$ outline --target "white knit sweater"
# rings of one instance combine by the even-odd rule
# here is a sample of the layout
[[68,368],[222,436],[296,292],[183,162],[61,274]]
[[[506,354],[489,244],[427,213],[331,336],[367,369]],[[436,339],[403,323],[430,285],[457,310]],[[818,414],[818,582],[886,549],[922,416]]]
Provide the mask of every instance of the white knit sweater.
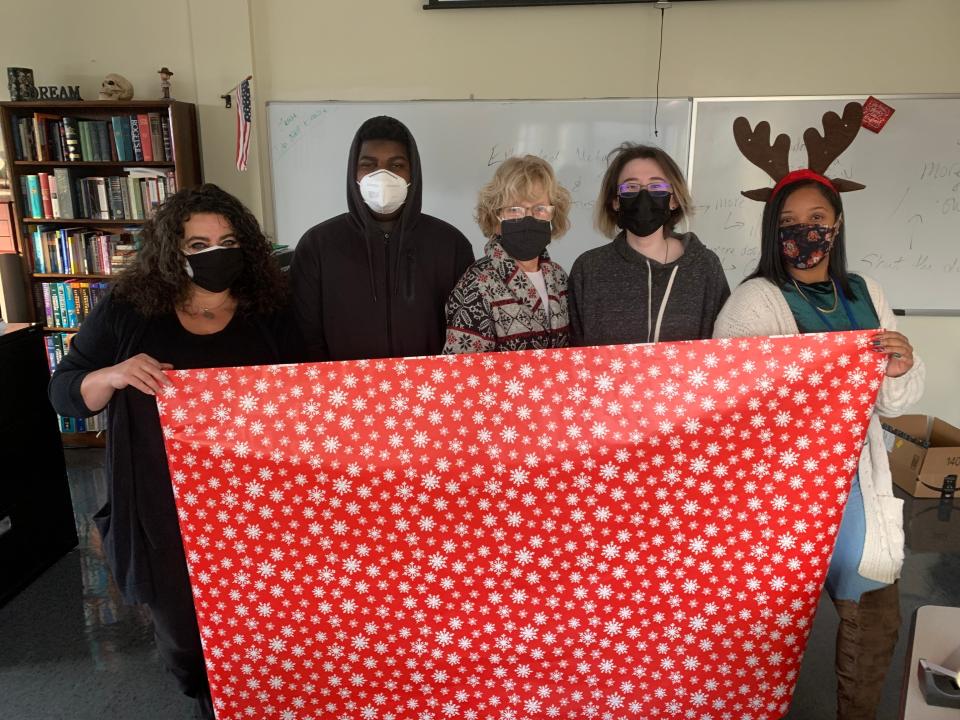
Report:
[[[923,393],[925,370],[922,360],[915,354],[914,366],[899,378],[884,377],[867,431],[867,441],[861,452],[859,463],[859,480],[862,492],[866,519],[866,539],[858,573],[877,582],[891,583],[899,577],[904,555],[902,501],[893,496],[891,476],[879,416],[898,416],[920,398]],[[715,338],[783,335],[797,334],[799,330],[793,315],[780,289],[766,279],[751,279],[736,288],[718,316],[714,328]],[[879,285],[870,278],[863,277],[883,329],[896,330],[896,321]]]

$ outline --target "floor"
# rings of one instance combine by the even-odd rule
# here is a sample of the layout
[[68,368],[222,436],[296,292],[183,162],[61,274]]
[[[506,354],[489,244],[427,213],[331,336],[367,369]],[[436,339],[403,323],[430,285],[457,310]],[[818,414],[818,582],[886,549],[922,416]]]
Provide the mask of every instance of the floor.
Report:
[[[67,462],[80,544],[0,609],[0,717],[12,720],[107,720],[120,717],[141,720],[185,720],[194,717],[192,700],[179,696],[173,681],[164,671],[153,645],[149,620],[140,609],[123,605],[103,561],[90,517],[102,504],[106,491],[102,449],[67,450]],[[907,500],[905,505],[908,551],[901,584],[904,625],[894,662],[886,682],[880,720],[898,719],[903,666],[912,612],[923,604],[960,606],[960,507],[945,522],[937,519],[936,501]],[[824,720],[834,717],[833,642],[837,621],[831,602],[823,597],[814,625],[789,720]]]

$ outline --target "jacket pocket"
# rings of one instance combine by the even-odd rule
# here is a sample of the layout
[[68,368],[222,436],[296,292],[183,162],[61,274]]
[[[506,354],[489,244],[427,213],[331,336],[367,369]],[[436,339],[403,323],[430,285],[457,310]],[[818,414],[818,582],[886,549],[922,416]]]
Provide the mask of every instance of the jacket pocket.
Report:
[[898,578],[904,559],[905,549],[905,539],[903,523],[903,500],[889,495],[882,495],[877,498],[881,510],[883,533],[888,543],[888,550],[893,566],[894,576]]

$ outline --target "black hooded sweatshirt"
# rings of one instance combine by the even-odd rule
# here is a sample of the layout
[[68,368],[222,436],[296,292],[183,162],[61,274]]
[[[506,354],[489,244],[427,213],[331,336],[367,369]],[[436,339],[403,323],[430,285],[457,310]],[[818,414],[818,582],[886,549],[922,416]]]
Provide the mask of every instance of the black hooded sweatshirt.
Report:
[[464,235],[450,224],[421,212],[422,182],[420,159],[414,139],[407,129],[407,142],[411,173],[411,182],[406,201],[389,231],[374,217],[362,199],[355,176],[361,142],[356,135],[351,146],[347,169],[347,212],[308,229],[297,245],[290,269],[296,316],[311,360],[343,360],[440,354],[444,344],[446,326],[444,308],[448,296],[474,257],[472,247]]

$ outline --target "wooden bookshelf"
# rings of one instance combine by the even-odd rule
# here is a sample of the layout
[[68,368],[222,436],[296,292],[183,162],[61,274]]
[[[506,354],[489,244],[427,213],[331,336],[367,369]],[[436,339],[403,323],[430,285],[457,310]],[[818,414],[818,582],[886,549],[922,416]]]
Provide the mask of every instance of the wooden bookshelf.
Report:
[[[177,190],[198,185],[203,181],[196,106],[175,100],[135,101],[40,101],[0,102],[0,132],[6,147],[15,222],[19,231],[19,252],[25,256],[32,293],[33,319],[42,324],[50,362],[66,347],[68,334],[79,330],[71,323],[51,322],[46,303],[59,303],[58,299],[44,297],[44,290],[64,289],[64,303],[71,303],[70,321],[83,310],[89,311],[115,274],[110,267],[102,271],[104,257],[87,249],[86,242],[101,242],[96,238],[80,241],[83,256],[53,247],[42,245],[55,241],[44,237],[40,231],[68,235],[67,228],[77,228],[77,234],[101,232],[115,236],[125,228],[137,228],[147,222],[144,218],[122,217],[34,217],[29,198],[22,193],[21,178],[46,172],[58,189],[60,184],[53,180],[56,169],[69,169],[68,183],[76,215],[82,214],[81,179],[121,177],[125,189],[123,214],[134,207],[126,177],[141,178],[132,169],[146,170],[173,180]],[[162,153],[154,160],[118,159],[129,156],[131,140],[119,120],[115,126],[113,117],[125,118],[131,134],[135,131],[129,117],[153,114],[160,121]],[[72,446],[103,445],[102,431],[81,432],[63,432],[63,442]],[[68,159],[67,148],[75,151],[74,139],[83,141],[84,160]],[[99,135],[69,136],[63,118],[69,118],[68,124]],[[116,239],[103,245],[107,260],[115,243],[125,241]],[[34,136],[26,135],[30,152],[23,149],[27,126],[34,129]],[[158,142],[147,120],[152,147]],[[33,152],[43,139],[46,153]],[[137,201],[146,216],[149,211],[144,202]],[[82,128],[81,121],[101,121]],[[110,203],[109,214],[115,215],[116,204]],[[21,133],[20,119],[29,119]],[[56,320],[67,320],[66,309]],[[37,265],[55,257],[45,268]],[[97,149],[90,160],[89,149]],[[37,126],[44,131],[37,138]],[[69,241],[56,239],[66,247]],[[75,268],[83,272],[65,272]],[[168,132],[164,139],[164,122]],[[88,185],[100,181],[86,180]],[[56,285],[74,281],[72,285]],[[98,267],[89,267],[92,260]]]

